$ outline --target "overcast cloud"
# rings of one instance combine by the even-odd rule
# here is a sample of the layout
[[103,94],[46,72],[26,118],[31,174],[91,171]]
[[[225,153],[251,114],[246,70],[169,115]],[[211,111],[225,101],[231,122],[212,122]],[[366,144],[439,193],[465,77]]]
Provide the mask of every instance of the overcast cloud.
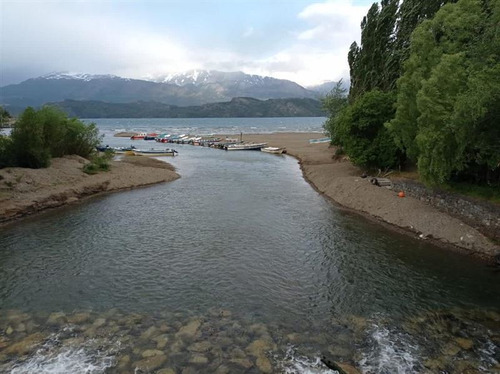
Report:
[[63,71],[102,74],[112,74],[133,78],[151,77],[194,69],[215,69],[227,71],[241,70],[247,73],[265,75],[292,80],[304,85],[317,84],[327,80],[335,80],[348,77],[347,52],[352,41],[359,39],[361,19],[367,11],[369,2],[342,0],[315,2],[302,0],[290,1],[226,1],[222,0],[188,1],[19,1],[0,0],[1,27],[0,42],[0,85],[16,83],[26,79],[56,71]]

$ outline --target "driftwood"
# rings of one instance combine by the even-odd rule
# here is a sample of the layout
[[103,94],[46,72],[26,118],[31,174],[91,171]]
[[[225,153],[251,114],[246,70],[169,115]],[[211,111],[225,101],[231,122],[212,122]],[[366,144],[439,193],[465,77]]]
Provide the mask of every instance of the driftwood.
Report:
[[383,178],[374,177],[370,178],[370,183],[377,186],[384,187],[392,187],[392,183],[390,179],[386,178]]

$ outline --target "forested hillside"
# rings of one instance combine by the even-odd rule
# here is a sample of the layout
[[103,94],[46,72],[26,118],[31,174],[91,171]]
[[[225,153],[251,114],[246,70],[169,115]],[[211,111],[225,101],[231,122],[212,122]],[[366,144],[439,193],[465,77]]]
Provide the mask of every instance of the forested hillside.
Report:
[[432,185],[460,182],[500,186],[500,2],[495,0],[462,0],[454,1],[420,0],[383,0],[380,4],[374,3],[361,23],[361,44],[353,43],[348,54],[351,84],[348,97],[338,85],[323,102],[331,115],[325,126],[332,137],[332,142],[343,150],[357,164],[364,167],[390,168],[416,165],[421,179]]
[[274,99],[262,100],[240,97],[227,102],[211,103],[198,106],[191,106],[183,107],[154,102],[118,103],[107,103],[99,101],[82,101],[68,100],[50,104],[58,107],[71,116],[82,118],[205,118],[228,117],[303,117],[326,116],[319,100],[294,98],[288,99]]

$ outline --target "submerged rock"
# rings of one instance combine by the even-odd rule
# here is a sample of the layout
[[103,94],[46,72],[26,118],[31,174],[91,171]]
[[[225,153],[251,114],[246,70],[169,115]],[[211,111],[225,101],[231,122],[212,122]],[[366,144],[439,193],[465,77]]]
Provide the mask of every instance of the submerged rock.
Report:
[[230,369],[226,366],[225,365],[221,365],[215,370],[215,374],[228,374],[230,373]]
[[39,332],[30,335],[26,337],[22,340],[18,342],[11,345],[4,350],[4,354],[22,356],[29,353],[33,350],[44,341],[45,335]]
[[68,317],[67,320],[69,323],[74,324],[79,324],[79,325],[87,322],[90,318],[90,313],[86,312],[82,312],[80,313],[76,313],[71,316]]
[[445,355],[450,356],[454,356],[458,354],[461,350],[461,349],[459,346],[452,343],[449,343],[442,348],[442,353]]
[[231,359],[230,362],[238,366],[242,367],[247,370],[254,366],[253,365],[253,364],[249,359],[245,358],[233,358],[235,359]]
[[67,319],[65,313],[61,312],[55,312],[50,314],[46,322],[46,324],[51,325],[60,325],[66,323]]
[[154,326],[150,326],[145,332],[141,334],[140,339],[144,340],[148,340],[158,334],[158,331],[156,327]]
[[361,374],[361,372],[357,369],[351,365],[346,363],[338,363],[338,365],[345,373],[350,374]]
[[192,352],[197,352],[201,353],[209,351],[212,346],[212,344],[208,341],[199,341],[201,342],[197,342],[188,347],[188,350]]
[[93,326],[97,328],[101,327],[106,324],[106,319],[104,318],[98,318],[94,321]]
[[156,345],[157,349],[163,349],[166,347],[169,340],[168,336],[165,334],[154,337],[152,340],[154,341],[158,344]]
[[260,372],[267,374],[269,374],[273,372],[273,369],[270,361],[267,357],[261,356],[257,358],[256,363],[257,368],[261,371]]
[[144,351],[143,350],[142,354],[141,354],[143,358],[146,358],[161,355],[163,354],[163,352],[159,350],[153,349],[148,349]]
[[26,330],[26,325],[23,323],[19,323],[16,327],[16,332],[25,332]]
[[201,365],[209,363],[208,362],[208,358],[205,356],[200,354],[196,354],[192,356],[189,362],[193,364]]
[[120,358],[118,361],[118,368],[120,371],[121,372],[125,372],[129,365],[131,360],[129,355],[125,355],[121,357]]
[[262,339],[258,339],[251,343],[246,349],[247,352],[251,355],[257,357],[261,356],[267,352],[271,350],[275,350],[276,348],[275,344],[270,341]]
[[472,340],[464,338],[456,338],[455,341],[462,349],[467,350],[471,349],[472,348],[474,344]]
[[146,372],[155,370],[162,366],[167,360],[167,359],[166,355],[162,354],[161,355],[157,355],[150,357],[144,359],[136,362],[131,365],[137,370],[147,371]]
[[162,369],[158,371],[157,370],[157,374],[176,374],[175,370],[171,368],[164,368],[166,369]]
[[175,336],[179,338],[185,338],[192,339],[197,335],[199,327],[201,326],[201,321],[199,320],[193,320],[186,325],[181,327]]

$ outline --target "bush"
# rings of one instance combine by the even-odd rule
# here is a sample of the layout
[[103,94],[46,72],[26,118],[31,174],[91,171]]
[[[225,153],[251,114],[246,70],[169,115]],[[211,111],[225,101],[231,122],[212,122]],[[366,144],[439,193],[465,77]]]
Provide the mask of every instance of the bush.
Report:
[[0,169],[8,166],[12,165],[11,155],[12,151],[12,143],[11,138],[6,136],[0,135]]
[[52,107],[44,107],[37,111],[32,108],[27,108],[22,114],[13,129],[11,135],[12,140],[11,161],[12,166],[35,168],[48,167],[51,157],[58,157],[73,154],[88,158],[100,143],[101,139],[98,134],[98,130],[94,124],[87,125],[76,119],[70,119],[61,111]]
[[110,151],[106,151],[106,152],[98,154],[93,155],[90,160],[91,162],[87,164],[83,167],[83,171],[88,174],[96,174],[102,171],[110,171],[110,162],[114,156],[114,153]]
[[11,132],[13,159],[14,166],[33,168],[40,168],[49,166],[50,160],[50,152],[48,148],[44,143],[44,134],[43,123],[39,120],[37,112],[32,108],[27,108],[22,114]]

